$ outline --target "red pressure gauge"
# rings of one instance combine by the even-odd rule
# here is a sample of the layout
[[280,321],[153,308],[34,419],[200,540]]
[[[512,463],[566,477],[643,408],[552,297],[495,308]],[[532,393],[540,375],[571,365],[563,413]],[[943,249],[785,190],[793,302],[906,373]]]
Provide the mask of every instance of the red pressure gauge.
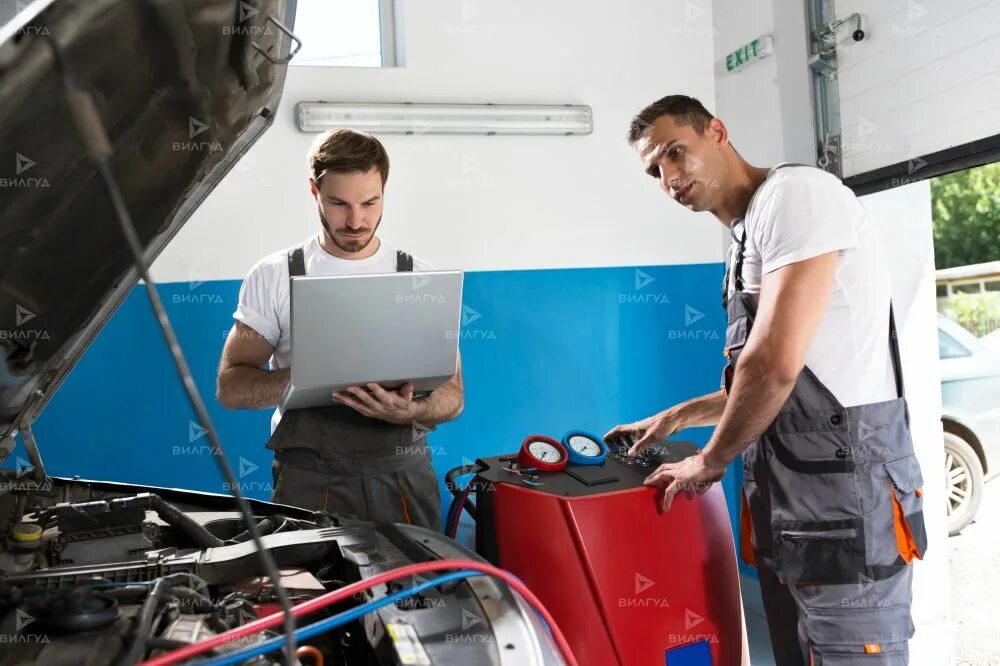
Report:
[[556,440],[547,436],[533,435],[526,438],[523,442],[517,457],[518,464],[521,469],[532,468],[542,472],[552,472],[559,471],[565,468],[568,460],[567,450]]

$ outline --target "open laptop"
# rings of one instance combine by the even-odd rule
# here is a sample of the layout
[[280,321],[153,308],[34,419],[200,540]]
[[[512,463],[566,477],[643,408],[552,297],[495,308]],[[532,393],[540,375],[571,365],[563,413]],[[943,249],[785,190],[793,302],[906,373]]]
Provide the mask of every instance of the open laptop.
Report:
[[459,270],[334,276],[304,276],[291,278],[291,378],[282,403],[283,410],[335,404],[330,393],[352,386],[362,386],[373,381],[387,388],[397,388],[408,382],[414,384],[414,395],[429,393],[453,376],[457,367],[463,275]]

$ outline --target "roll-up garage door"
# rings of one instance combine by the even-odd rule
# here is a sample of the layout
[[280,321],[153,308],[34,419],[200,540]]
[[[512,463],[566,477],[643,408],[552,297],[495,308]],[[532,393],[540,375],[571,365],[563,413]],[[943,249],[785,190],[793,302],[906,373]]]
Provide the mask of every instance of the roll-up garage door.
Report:
[[836,20],[858,13],[864,37],[856,41],[857,17],[843,24],[847,27],[839,32],[836,48],[835,78],[827,79],[835,86],[828,102],[839,119],[839,144],[836,148],[840,174],[859,193],[875,191],[978,164],[1000,160],[1000,0],[824,0]]

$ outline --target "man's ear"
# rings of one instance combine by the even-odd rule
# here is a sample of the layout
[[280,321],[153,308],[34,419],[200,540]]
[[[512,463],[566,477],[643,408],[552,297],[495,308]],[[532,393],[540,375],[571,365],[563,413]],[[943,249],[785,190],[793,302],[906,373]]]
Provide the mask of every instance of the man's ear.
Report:
[[315,197],[318,196],[319,192],[318,187],[316,181],[312,178],[310,178],[309,181],[311,194]]
[[723,146],[729,143],[728,129],[720,119],[716,118],[712,118],[709,122],[705,130],[710,133],[713,139],[718,145]]

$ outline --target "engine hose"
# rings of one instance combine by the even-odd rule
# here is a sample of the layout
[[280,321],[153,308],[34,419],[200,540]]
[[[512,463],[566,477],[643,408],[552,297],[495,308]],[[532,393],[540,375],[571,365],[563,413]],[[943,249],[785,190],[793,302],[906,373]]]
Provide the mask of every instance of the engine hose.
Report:
[[151,632],[153,622],[160,603],[167,594],[182,586],[194,595],[204,600],[205,599],[192,588],[205,584],[202,579],[190,573],[180,572],[156,579],[140,609],[133,640],[125,657],[122,661],[123,666],[130,666],[139,662],[142,658],[146,650],[146,642]]
[[175,506],[164,500],[156,494],[148,494],[145,498],[145,508],[155,511],[160,518],[192,540],[198,547],[203,548],[221,547],[225,543],[210,532],[203,526],[188,516]]

